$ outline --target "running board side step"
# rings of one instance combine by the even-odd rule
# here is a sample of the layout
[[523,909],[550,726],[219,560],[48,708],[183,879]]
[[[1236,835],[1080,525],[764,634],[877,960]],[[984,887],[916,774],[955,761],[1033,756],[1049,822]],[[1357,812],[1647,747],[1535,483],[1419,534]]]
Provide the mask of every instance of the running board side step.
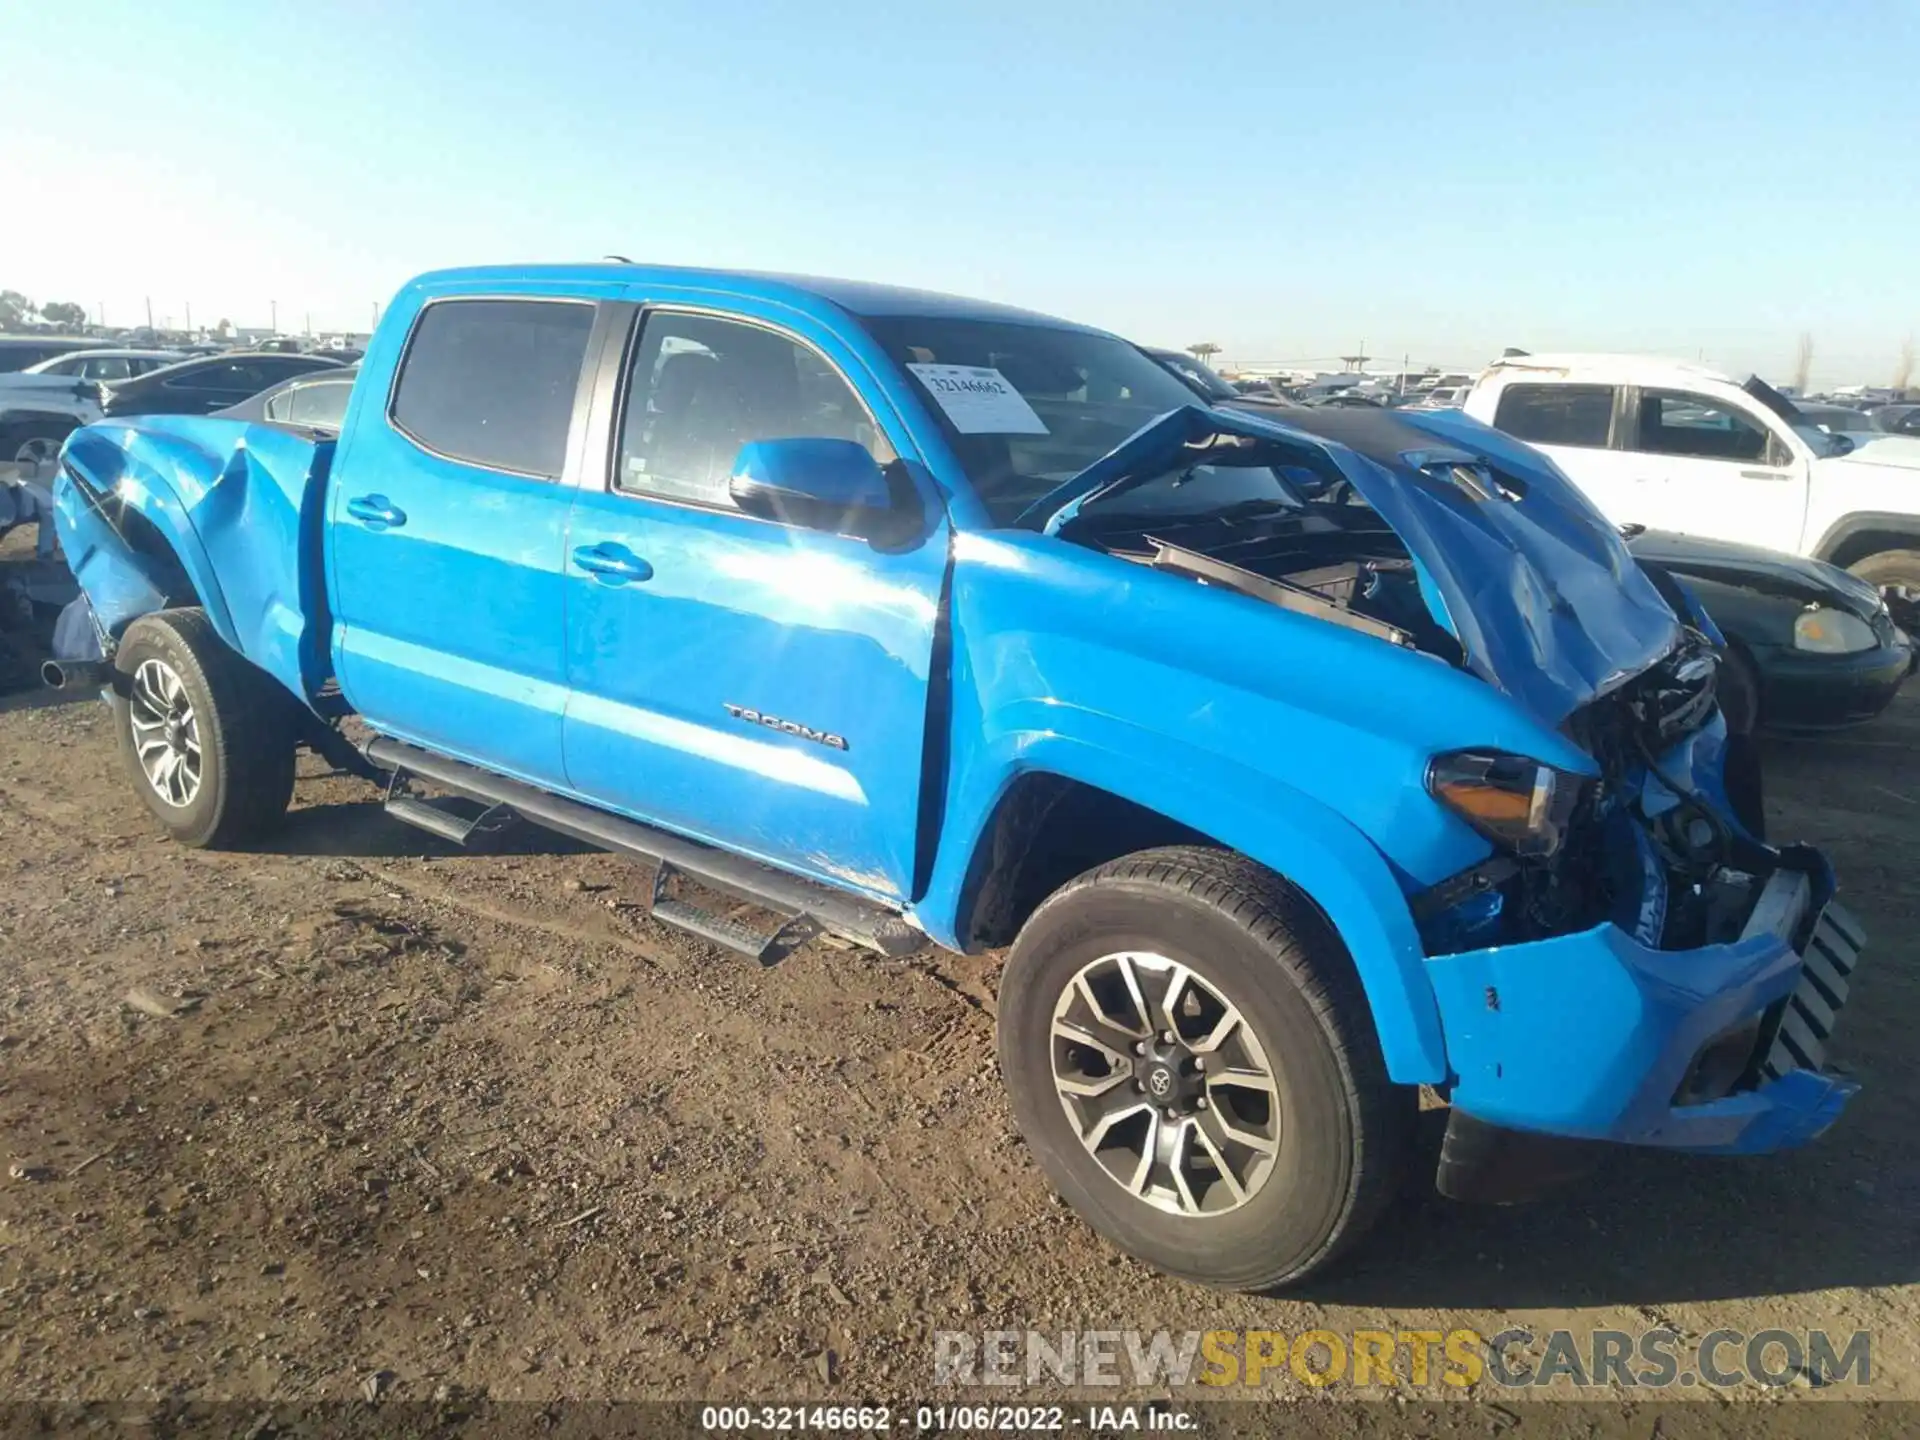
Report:
[[[644,859],[657,865],[651,911],[658,920],[767,963],[816,928],[890,957],[909,953],[927,942],[924,933],[900,913],[732,853],[601,810],[388,737],[374,737],[363,748],[369,762],[393,774],[387,808],[397,818],[460,844],[496,814],[510,814],[599,848]],[[666,893],[676,874],[785,916],[785,922],[769,936]],[[404,792],[405,778],[415,777],[489,808],[479,821],[470,822]]]

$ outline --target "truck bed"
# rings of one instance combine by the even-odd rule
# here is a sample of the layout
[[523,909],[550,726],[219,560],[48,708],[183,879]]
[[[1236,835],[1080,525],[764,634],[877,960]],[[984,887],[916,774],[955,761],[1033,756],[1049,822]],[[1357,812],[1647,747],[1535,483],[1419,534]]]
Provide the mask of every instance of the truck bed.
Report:
[[191,603],[197,591],[221,637],[303,699],[315,697],[329,672],[322,538],[326,484],[335,446],[333,437],[297,427],[202,417],[155,417],[99,423],[74,432],[63,453],[61,479],[56,492],[56,519],[65,551],[106,635],[116,635],[135,618],[167,603]]

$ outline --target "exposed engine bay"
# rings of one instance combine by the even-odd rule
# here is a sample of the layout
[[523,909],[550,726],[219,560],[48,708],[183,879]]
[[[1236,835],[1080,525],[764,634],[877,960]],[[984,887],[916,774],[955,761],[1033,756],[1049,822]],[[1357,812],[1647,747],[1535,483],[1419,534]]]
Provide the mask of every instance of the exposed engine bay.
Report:
[[1074,528],[1073,539],[1113,555],[1241,593],[1291,611],[1342,624],[1400,646],[1417,649],[1457,665],[1464,659],[1458,642],[1436,622],[1421,592],[1409,551],[1393,530],[1365,505],[1307,502],[1302,508],[1246,518],[1230,512],[1189,519],[1167,516],[1147,528],[1118,518],[1106,526],[1095,513],[1084,515]]

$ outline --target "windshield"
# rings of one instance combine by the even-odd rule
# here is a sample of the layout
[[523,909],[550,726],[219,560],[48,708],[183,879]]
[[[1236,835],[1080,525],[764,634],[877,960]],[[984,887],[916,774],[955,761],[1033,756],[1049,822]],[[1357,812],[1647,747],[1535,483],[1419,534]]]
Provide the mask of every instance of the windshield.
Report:
[[[917,383],[995,526],[1010,526],[1029,506],[1101,458],[1138,429],[1173,410],[1202,403],[1188,386],[1130,344],[1107,335],[1050,326],[933,316],[865,317],[864,325],[893,360]],[[1294,506],[1299,497],[1268,467],[1183,465],[1128,493],[1126,510],[1163,516],[1200,514],[1250,502]]]

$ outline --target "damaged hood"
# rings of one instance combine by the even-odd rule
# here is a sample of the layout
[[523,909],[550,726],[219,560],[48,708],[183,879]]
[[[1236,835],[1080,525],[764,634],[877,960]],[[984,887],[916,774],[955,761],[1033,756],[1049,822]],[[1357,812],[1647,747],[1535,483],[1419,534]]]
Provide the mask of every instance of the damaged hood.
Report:
[[1550,725],[1656,662],[1678,642],[1681,624],[1601,513],[1539,452],[1455,411],[1399,412],[1323,409],[1277,411],[1272,418],[1190,405],[1157,419],[1030,507],[1019,523],[1055,534],[1085,508],[1230,448],[1256,442],[1274,446],[1276,464],[1307,451],[1336,468],[1407,547],[1433,618],[1459,641],[1471,670]]

